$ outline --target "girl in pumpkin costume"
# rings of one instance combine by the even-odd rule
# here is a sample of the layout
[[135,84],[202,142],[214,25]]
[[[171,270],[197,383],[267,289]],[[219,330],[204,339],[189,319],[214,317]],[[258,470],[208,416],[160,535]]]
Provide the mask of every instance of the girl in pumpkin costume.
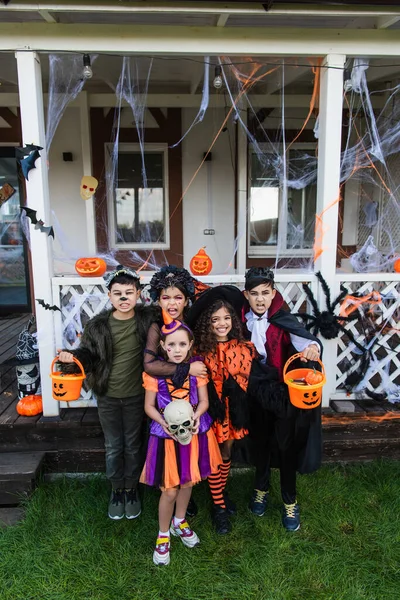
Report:
[[[170,378],[155,378],[143,373],[143,380],[146,391],[145,404],[146,414],[152,419],[146,460],[141,479],[143,483],[160,488],[162,492],[159,504],[159,532],[153,556],[153,562],[157,565],[167,565],[170,561],[170,533],[180,538],[185,546],[191,548],[199,544],[199,537],[189,526],[185,517],[193,485],[218,471],[221,460],[219,448],[211,427],[212,419],[208,414],[207,379],[188,375],[181,387],[177,388]],[[185,324],[164,315],[166,323],[161,329],[161,347],[169,361],[176,364],[181,364],[189,361],[193,344],[193,334]],[[174,421],[175,430],[170,429],[163,416],[166,409],[175,400],[185,401],[191,404],[194,412],[193,435],[190,440],[190,420],[186,422],[186,412],[181,420]],[[182,428],[185,439],[170,435],[178,428]]]
[[252,343],[244,339],[241,322],[239,316],[243,302],[243,296],[239,289],[233,286],[226,285],[213,288],[204,292],[189,311],[188,322],[195,325],[196,349],[203,357],[210,376],[209,389],[210,413],[214,420],[213,428],[220,447],[223,461],[217,473],[213,474],[208,478],[213,502],[213,523],[218,534],[226,534],[231,530],[228,515],[236,513],[236,509],[225,490],[231,464],[231,454],[234,441],[244,438],[248,434],[249,412],[248,383],[253,360],[256,356],[256,350]]

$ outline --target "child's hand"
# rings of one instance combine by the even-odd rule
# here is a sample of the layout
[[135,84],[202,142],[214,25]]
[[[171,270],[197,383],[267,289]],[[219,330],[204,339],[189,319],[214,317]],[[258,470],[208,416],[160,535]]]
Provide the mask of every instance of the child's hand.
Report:
[[193,435],[197,435],[199,431],[200,419],[200,417],[196,415],[196,412],[194,415],[194,422],[192,428],[192,433]]
[[73,363],[74,361],[74,357],[72,353],[65,351],[61,351],[58,356],[58,360],[59,362],[68,363]]
[[203,378],[207,376],[207,369],[203,362],[201,361],[196,361],[190,364],[189,374],[196,377],[201,377]]
[[304,362],[317,360],[320,356],[320,349],[318,345],[316,344],[311,344],[301,353],[301,357],[300,360]]
[[177,441],[176,437],[173,435],[171,433],[168,428],[168,426],[165,420],[164,419],[161,423],[161,425],[164,431],[168,436],[169,437],[176,441]]

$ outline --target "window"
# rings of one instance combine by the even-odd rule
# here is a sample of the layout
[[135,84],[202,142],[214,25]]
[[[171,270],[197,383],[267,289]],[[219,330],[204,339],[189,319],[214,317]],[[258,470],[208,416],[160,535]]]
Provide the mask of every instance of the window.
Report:
[[[314,234],[316,203],[316,184],[312,183],[300,189],[287,187],[287,205],[282,207],[283,197],[283,190],[280,184],[279,175],[279,157],[271,152],[264,152],[261,161],[254,149],[250,147],[248,218],[248,256],[274,256],[280,243],[279,253],[301,256],[310,256],[314,240]],[[306,173],[310,173],[310,162],[315,160],[312,149],[294,146],[289,150],[287,169],[289,180],[299,179]]]
[[112,159],[113,151],[113,145],[107,145],[107,179],[110,183],[108,191],[110,223],[110,231],[109,238],[112,247],[124,249],[163,248],[169,248],[169,222],[167,174],[167,144],[147,144],[144,154],[145,173],[143,173],[143,160],[139,145],[127,144],[120,144],[114,182],[112,177],[113,169]]

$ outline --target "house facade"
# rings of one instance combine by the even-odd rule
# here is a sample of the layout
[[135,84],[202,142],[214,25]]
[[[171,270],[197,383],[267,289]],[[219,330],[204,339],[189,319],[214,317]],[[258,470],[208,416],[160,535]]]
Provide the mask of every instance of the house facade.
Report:
[[[279,288],[292,311],[310,310],[302,283],[308,283],[323,311],[327,300],[315,273],[321,271],[334,300],[343,286],[375,302],[363,305],[380,337],[371,351],[373,359],[364,389],[379,392],[390,384],[394,395],[400,382],[399,337],[400,275],[393,268],[400,241],[398,116],[400,71],[400,9],[394,2],[376,3],[343,2],[333,6],[328,3],[189,2],[29,3],[15,0],[0,7],[0,184],[9,183],[17,192],[1,205],[1,304],[27,310],[35,305],[45,417],[58,415],[59,405],[52,399],[49,367],[58,347],[75,347],[85,321],[104,307],[102,278],[81,279],[73,270],[77,257],[104,256],[110,267],[119,262],[136,266],[146,284],[155,268],[167,263],[189,267],[190,259],[204,246],[213,263],[212,273],[199,279],[212,285],[227,282],[243,285],[245,269],[255,264],[274,267]],[[353,344],[343,331],[336,339],[324,340],[327,380],[323,402],[360,393],[344,387],[346,376],[358,358]],[[43,148],[27,180],[20,178],[14,148],[30,143]],[[25,218],[19,220],[20,204],[33,209],[46,226],[53,226],[55,240]],[[88,201],[80,196],[82,176],[94,176],[100,184]],[[346,325],[361,345],[372,340],[354,323]],[[85,394],[75,407],[94,402],[90,393]],[[51,311],[36,303],[37,298],[62,310]],[[85,80],[83,68],[90,66],[93,76]]]

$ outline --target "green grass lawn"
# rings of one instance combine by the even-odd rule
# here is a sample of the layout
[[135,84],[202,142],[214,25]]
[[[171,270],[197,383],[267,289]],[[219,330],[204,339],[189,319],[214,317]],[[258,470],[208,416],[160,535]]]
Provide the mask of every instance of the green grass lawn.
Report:
[[237,501],[239,509],[237,516],[232,518],[233,530],[228,536],[216,536],[210,524],[207,485],[203,483],[195,489],[194,496],[200,510],[192,525],[201,538],[201,546],[191,550],[184,547],[178,539],[172,538],[171,564],[167,567],[155,567],[152,562],[152,550],[158,530],[157,517],[158,492],[148,489],[144,490],[144,510],[139,520],[114,522],[107,518],[108,484],[104,479],[97,477],[81,480],[61,480],[40,485],[28,503],[25,521],[16,526],[0,531],[0,600],[132,600],[136,599],[301,600],[400,600],[400,462],[379,461],[365,465],[324,467],[315,475],[299,477],[298,496],[301,507],[302,528],[298,533],[287,533],[280,524],[279,478],[275,472],[268,513],[262,518],[254,517],[246,508],[252,485],[252,472],[239,473],[230,478],[228,486],[231,497]]

